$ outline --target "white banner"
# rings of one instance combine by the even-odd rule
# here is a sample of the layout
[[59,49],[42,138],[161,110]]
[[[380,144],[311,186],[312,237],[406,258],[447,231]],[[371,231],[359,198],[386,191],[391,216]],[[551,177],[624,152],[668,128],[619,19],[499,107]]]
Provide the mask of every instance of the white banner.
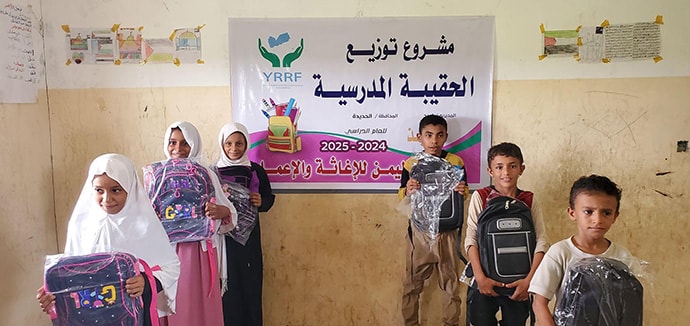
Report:
[[393,190],[399,187],[403,160],[422,149],[416,138],[420,119],[427,114],[439,114],[447,119],[449,137],[444,149],[462,156],[466,166],[468,182],[472,188],[488,185],[486,152],[490,146],[495,25],[493,17],[406,17],[398,18],[251,19],[229,18],[230,69],[233,119],[246,125],[251,135],[250,159],[264,166],[275,189],[294,189]]

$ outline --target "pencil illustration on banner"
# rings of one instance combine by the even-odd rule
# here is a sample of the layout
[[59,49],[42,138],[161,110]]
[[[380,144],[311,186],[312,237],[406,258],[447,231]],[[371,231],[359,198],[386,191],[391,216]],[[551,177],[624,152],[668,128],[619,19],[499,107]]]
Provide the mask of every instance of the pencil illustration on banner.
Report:
[[[276,152],[293,153],[301,151],[302,147],[301,141],[301,137],[297,136],[297,122],[301,114],[300,108],[295,106],[295,99],[291,97],[288,103],[283,103],[272,105],[275,110],[275,115],[270,115],[268,123],[268,131],[266,141],[267,146],[270,151]],[[269,104],[264,101],[265,105]],[[272,99],[268,99],[274,103]]]
[[271,112],[275,110],[275,104],[271,105],[269,105],[267,101],[264,99],[262,99],[262,102],[266,109],[265,111],[270,113]]
[[283,115],[289,116],[292,109],[295,103],[295,99],[294,98],[290,98],[288,104],[287,109],[286,107],[285,114]]

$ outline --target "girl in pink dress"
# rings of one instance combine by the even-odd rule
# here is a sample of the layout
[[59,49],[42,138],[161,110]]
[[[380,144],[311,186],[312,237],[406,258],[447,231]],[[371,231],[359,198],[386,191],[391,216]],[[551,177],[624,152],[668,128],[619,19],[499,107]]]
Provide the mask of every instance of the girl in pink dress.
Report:
[[[177,294],[177,307],[176,314],[160,318],[160,324],[170,326],[223,326],[223,315],[219,281],[221,273],[225,271],[225,266],[216,266],[215,262],[210,262],[209,257],[217,257],[217,247],[225,245],[223,241],[218,241],[218,235],[213,240],[213,246],[209,247],[205,241],[176,243],[176,252],[180,261],[180,273]],[[164,151],[167,158],[198,158],[201,150],[201,139],[197,129],[191,123],[182,121],[173,123],[167,128],[164,140]],[[212,179],[216,193],[215,200],[206,205],[205,212],[207,217],[218,220],[224,220],[224,226],[232,227],[236,224],[237,214],[235,208],[224,195],[217,177],[213,171],[208,171]],[[210,256],[207,251],[212,251]]]

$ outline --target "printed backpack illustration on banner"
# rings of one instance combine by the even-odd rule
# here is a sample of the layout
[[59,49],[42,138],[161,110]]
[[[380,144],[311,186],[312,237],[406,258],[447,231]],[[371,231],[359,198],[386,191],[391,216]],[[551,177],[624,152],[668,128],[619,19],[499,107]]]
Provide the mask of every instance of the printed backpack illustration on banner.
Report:
[[190,159],[169,159],[169,160],[148,164],[143,169],[144,183],[148,196],[152,203],[154,210],[161,221],[171,243],[186,242],[191,242],[209,239],[214,231],[214,221],[205,216],[205,205],[213,198],[215,191],[211,177],[205,167]]
[[55,295],[55,307],[56,317],[53,321],[53,325],[64,326],[90,326],[97,325],[138,326],[143,324],[143,303],[141,297],[133,298],[128,295],[125,290],[125,284],[126,280],[139,274],[137,267],[137,259],[130,254],[115,252],[109,253],[99,253],[81,256],[58,257],[56,262],[49,256],[46,263],[45,280],[46,291]]
[[[482,211],[478,217],[477,233],[480,258],[483,271],[491,279],[504,283],[510,283],[523,278],[529,274],[536,245],[536,235],[530,207],[532,202],[533,192],[518,190],[517,199],[500,195],[490,187],[479,189],[480,196],[487,201]],[[514,292],[514,288],[497,288],[493,289],[499,294],[509,296]]]
[[[290,103],[284,103],[274,105],[276,115],[272,115],[268,117],[268,131],[266,141],[267,146],[270,151],[293,153],[301,151],[302,147],[301,141],[301,137],[297,136],[297,131],[298,121],[301,114],[300,108],[290,106]],[[294,105],[294,98],[290,100]]]

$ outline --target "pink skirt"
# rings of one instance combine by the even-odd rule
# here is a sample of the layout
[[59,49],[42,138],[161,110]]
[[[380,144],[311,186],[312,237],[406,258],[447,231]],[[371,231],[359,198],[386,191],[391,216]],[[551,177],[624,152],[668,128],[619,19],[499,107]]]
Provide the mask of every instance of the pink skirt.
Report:
[[[203,251],[200,242],[177,243],[176,251],[180,261],[180,271],[176,302],[176,314],[159,318],[160,326],[189,326],[193,325],[216,326],[223,326],[223,320],[222,301],[220,293],[219,276],[217,270],[212,274],[217,277],[212,278],[211,266],[207,252]],[[209,248],[215,254],[217,248]]]

